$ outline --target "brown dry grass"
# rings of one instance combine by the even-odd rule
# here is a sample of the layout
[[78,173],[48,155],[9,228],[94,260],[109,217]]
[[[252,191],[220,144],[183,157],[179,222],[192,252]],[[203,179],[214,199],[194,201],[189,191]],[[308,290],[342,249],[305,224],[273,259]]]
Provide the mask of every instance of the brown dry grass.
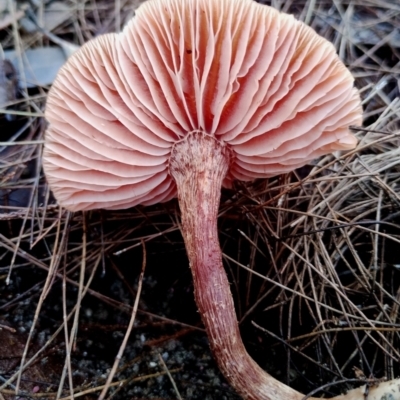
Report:
[[[357,150],[344,155],[332,155],[289,175],[247,185],[237,184],[237,192],[223,193],[220,217],[220,238],[246,344],[260,364],[278,378],[305,392],[328,383],[323,393],[328,396],[350,386],[353,381],[385,377],[391,380],[399,375],[400,235],[400,108],[398,80],[400,75],[400,7],[393,2],[380,0],[331,0],[285,1],[274,0],[273,6],[297,15],[334,43],[355,77],[363,98],[365,127],[356,131],[360,141]],[[12,397],[17,386],[27,398],[95,398],[101,393],[125,332],[133,326],[131,341],[142,342],[131,348],[116,370],[107,398],[179,398],[181,391],[183,398],[236,398],[215,371],[193,303],[183,243],[179,233],[179,215],[176,203],[119,212],[96,212],[72,215],[55,205],[44,180],[40,162],[45,124],[42,117],[48,87],[22,91],[20,99],[13,103],[16,120],[11,123],[1,120],[0,171],[0,329],[0,399]],[[94,1],[70,2],[71,15],[51,32],[59,39],[79,45],[99,34],[119,29],[132,15],[138,1]],[[18,10],[32,9],[39,21],[47,6],[43,1],[39,7],[10,2],[12,22],[0,31],[2,47],[22,50],[49,44],[49,36],[41,32],[26,36],[20,26]],[[165,361],[159,354],[168,351],[176,356],[185,347],[193,358],[171,358]],[[92,342],[101,343],[93,352],[89,370],[83,363]],[[143,289],[135,322],[131,318],[135,298],[139,299],[141,284]],[[204,359],[203,371],[191,364]],[[138,281],[140,270],[145,267],[145,278]]]

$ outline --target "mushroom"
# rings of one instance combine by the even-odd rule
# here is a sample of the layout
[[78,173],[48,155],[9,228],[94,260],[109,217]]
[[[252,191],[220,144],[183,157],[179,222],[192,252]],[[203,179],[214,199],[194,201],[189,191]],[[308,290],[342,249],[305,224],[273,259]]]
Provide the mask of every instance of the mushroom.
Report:
[[[321,155],[337,150],[347,150],[355,147],[356,140],[347,127],[361,124],[361,110],[359,94],[353,86],[353,77],[337,56],[333,46],[304,24],[270,7],[247,0],[150,0],[141,5],[121,34],[107,34],[89,42],[70,58],[59,74],[48,96],[46,114],[49,126],[46,132],[43,165],[48,182],[59,204],[72,211],[98,209],[119,209],[165,202],[177,196],[181,212],[182,231],[193,276],[196,302],[208,335],[211,349],[223,374],[240,395],[247,399],[302,399],[303,395],[274,379],[259,367],[248,354],[241,339],[229,284],[223,265],[217,230],[217,218],[221,187],[229,188],[234,180],[250,181],[288,172]],[[365,399],[362,387],[337,398]],[[390,384],[377,386],[376,396],[386,392]],[[393,398],[400,399],[398,386],[393,386]],[[376,399],[371,388],[368,399]]]

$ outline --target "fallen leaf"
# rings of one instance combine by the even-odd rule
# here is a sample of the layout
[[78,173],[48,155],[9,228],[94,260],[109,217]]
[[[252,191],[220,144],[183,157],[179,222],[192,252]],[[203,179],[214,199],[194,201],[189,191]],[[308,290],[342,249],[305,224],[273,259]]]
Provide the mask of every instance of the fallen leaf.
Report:
[[0,108],[4,108],[8,103],[13,101],[16,99],[18,88],[18,82],[17,73],[13,65],[10,61],[6,59],[4,60],[0,59]]
[[[24,69],[23,71],[19,71],[18,55],[15,50],[9,50],[5,51],[5,58],[9,60],[17,71],[18,71],[20,79],[20,88],[30,88],[38,86],[46,86],[52,84],[60,68],[65,62],[67,58],[63,50],[58,47],[41,47],[39,48],[29,49],[24,52],[22,56],[22,61]],[[21,80],[25,76],[25,82]]]

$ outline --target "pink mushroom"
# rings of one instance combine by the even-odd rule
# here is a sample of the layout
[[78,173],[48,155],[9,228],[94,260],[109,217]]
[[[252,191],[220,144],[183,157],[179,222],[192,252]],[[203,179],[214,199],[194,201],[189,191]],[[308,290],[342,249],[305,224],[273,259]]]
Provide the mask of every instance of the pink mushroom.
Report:
[[[139,7],[135,17],[120,34],[108,34],[91,41],[74,54],[60,72],[49,94],[46,111],[49,126],[46,133],[43,163],[47,179],[59,204],[72,211],[96,209],[119,209],[168,201],[177,195],[182,215],[182,231],[194,280],[196,301],[208,334],[211,348],[222,372],[235,389],[246,399],[300,399],[304,396],[274,379],[259,367],[247,353],[241,339],[229,284],[223,267],[217,231],[217,217],[221,187],[230,187],[234,179],[248,181],[288,172],[321,155],[337,150],[347,150],[355,147],[357,139],[349,132],[348,125],[360,125],[362,112],[358,92],[353,87],[353,77],[338,58],[332,45],[304,24],[269,7],[247,0],[150,0]],[[363,400],[363,389],[357,389],[342,397]],[[372,388],[368,399],[375,399]],[[399,388],[395,386],[396,395],[399,399]]]

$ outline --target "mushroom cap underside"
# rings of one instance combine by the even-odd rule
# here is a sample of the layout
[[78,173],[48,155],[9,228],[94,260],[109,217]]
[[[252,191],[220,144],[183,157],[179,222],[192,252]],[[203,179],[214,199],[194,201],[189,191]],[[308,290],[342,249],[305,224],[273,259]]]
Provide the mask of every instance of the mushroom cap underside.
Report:
[[234,157],[224,183],[228,187],[234,179],[251,180],[288,172],[319,156],[333,151],[352,149],[357,142],[347,127],[361,124],[361,108],[359,94],[353,86],[353,77],[338,57],[332,44],[301,22],[270,7],[246,0],[150,0],[140,6],[135,16],[120,34],[107,34],[89,42],[73,55],[60,71],[48,96],[46,114],[49,126],[46,132],[43,165],[50,186],[60,204],[73,211],[98,208],[119,209],[141,204],[148,205],[168,200],[176,196],[176,186],[168,170],[168,161],[173,145],[195,130],[205,132],[230,147]]

